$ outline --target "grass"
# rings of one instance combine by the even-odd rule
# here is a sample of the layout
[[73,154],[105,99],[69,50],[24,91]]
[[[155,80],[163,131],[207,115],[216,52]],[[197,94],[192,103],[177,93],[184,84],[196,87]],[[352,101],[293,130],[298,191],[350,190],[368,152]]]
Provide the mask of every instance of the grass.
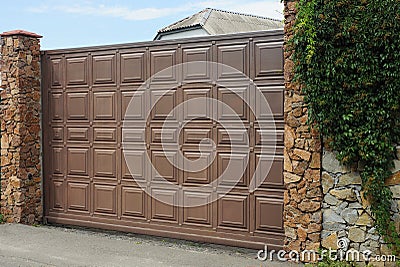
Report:
[[333,261],[328,259],[317,263],[315,264],[306,264],[306,267],[358,267],[359,265],[353,262],[339,261]]

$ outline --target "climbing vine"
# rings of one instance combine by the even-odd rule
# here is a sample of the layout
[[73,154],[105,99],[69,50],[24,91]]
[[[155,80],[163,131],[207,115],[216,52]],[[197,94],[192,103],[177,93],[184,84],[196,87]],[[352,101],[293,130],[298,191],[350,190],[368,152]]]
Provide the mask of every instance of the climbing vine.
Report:
[[338,159],[345,165],[362,166],[360,172],[362,180],[364,196],[369,200],[371,211],[374,216],[376,229],[392,247],[393,251],[398,255],[400,250],[400,238],[390,214],[392,194],[384,182],[391,174],[396,151],[395,144],[400,144],[400,0],[299,0],[298,11],[293,37],[290,43],[294,51],[293,58],[295,65],[295,80],[301,84],[305,99],[309,107],[309,121],[315,124],[331,149],[338,151]]

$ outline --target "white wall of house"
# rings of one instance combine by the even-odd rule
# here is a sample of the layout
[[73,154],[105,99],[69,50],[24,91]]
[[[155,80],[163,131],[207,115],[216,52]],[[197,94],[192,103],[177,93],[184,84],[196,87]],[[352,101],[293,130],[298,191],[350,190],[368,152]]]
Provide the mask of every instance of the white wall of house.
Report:
[[208,36],[209,34],[203,29],[190,29],[183,31],[179,32],[163,33],[163,34],[159,40],[168,40],[172,39],[185,38],[203,36]]

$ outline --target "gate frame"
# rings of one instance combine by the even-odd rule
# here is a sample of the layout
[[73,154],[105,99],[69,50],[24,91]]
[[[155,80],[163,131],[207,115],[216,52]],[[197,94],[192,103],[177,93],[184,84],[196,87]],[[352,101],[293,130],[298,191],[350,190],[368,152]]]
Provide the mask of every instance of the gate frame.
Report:
[[[47,62],[53,54],[56,58],[65,57],[70,53],[74,53],[81,54],[88,53],[89,57],[94,55],[94,53],[115,50],[117,54],[124,49],[145,48],[147,51],[150,46],[160,47],[158,46],[166,47],[177,46],[179,51],[183,45],[199,43],[199,41],[208,42],[214,46],[219,41],[227,41],[234,40],[251,44],[255,41],[255,37],[260,39],[270,36],[272,39],[267,41],[275,44],[275,42],[283,42],[283,30],[269,30],[259,32],[241,33],[216,36],[189,38],[178,40],[169,40],[142,42],[123,44],[86,47],[62,49],[42,51],[42,69],[45,74],[49,65]],[[160,235],[168,237],[177,237],[177,230],[159,229],[141,228],[137,226],[120,225],[102,222],[94,217],[90,222],[76,216],[76,220],[63,217],[51,216],[47,219],[51,222],[63,224],[72,224],[84,226],[95,226],[99,228],[127,231],[131,230],[135,232],[145,234]],[[259,239],[256,241],[235,239],[235,234],[226,233],[226,237],[203,236],[200,230],[194,230],[190,233],[186,232],[179,232],[180,238],[190,239],[205,242],[212,242],[230,245],[235,244],[238,246],[254,248],[256,249],[263,248],[265,243],[262,241],[260,236],[255,235],[253,239]],[[47,90],[50,86],[51,82],[50,77],[45,76],[42,82],[44,105],[48,105],[48,100],[46,99],[48,95]],[[272,78],[272,83],[283,87],[284,83],[283,72],[275,74],[265,79]],[[46,153],[44,161],[44,170],[48,170],[49,153]],[[274,241],[268,246],[275,249],[281,249],[282,245],[275,245],[279,241]],[[50,195],[48,186],[45,186],[45,206],[48,202],[46,198]],[[47,145],[50,141],[49,137],[44,135],[42,144]],[[44,118],[45,124],[50,123],[49,118]],[[280,115],[278,119],[282,120],[284,116]],[[274,239],[271,236],[270,240],[280,240],[278,238]],[[249,54],[253,49],[249,47]],[[45,207],[45,219],[47,209]],[[83,86],[85,89],[88,85]]]

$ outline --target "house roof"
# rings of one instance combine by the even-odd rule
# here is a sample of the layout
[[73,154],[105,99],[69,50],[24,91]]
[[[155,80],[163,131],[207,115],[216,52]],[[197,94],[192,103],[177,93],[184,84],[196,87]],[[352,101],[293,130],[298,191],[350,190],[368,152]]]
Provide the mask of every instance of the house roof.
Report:
[[282,21],[264,17],[221,10],[209,8],[208,8],[163,28],[159,30],[156,40],[158,36],[168,32],[179,31],[189,28],[196,28],[201,27],[208,33],[211,35],[215,35],[232,33],[256,31],[274,29],[281,29],[284,25]]

